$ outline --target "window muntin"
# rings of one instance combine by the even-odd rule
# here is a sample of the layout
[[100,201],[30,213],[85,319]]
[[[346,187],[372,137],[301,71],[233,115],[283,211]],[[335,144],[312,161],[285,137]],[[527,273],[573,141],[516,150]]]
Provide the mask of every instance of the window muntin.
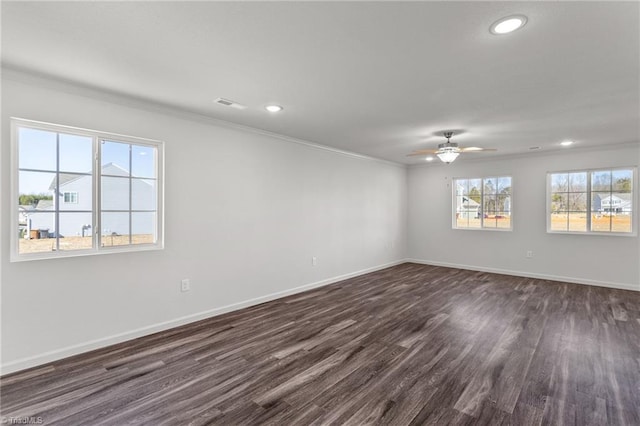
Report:
[[610,234],[634,234],[633,224],[635,215],[634,200],[634,184],[635,168],[618,168],[548,173],[548,232]]
[[162,177],[161,173],[162,143],[158,142],[12,118],[14,156],[13,199],[18,203],[13,209],[12,227],[17,224],[19,232],[12,232],[12,261],[95,253],[112,250],[112,246],[127,249],[150,249],[162,247],[161,213]]
[[500,177],[476,178],[464,178],[454,179],[454,210],[453,227],[457,229],[488,229],[511,230],[512,192],[512,178],[508,176]]

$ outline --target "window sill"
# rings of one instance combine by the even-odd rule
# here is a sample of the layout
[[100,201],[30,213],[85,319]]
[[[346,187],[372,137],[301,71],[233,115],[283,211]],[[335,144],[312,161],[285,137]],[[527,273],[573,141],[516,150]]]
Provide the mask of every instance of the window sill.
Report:
[[513,231],[513,228],[468,228],[452,227],[453,230],[472,231],[476,231],[503,232],[509,232]]
[[56,251],[26,254],[15,254],[11,256],[10,263],[30,261],[67,258],[114,254],[119,253],[127,253],[164,250],[164,246],[161,242],[156,244],[142,244],[130,247],[126,246],[108,247],[104,247],[98,250],[94,249],[68,251]]
[[612,232],[592,232],[570,231],[555,231],[547,230],[547,234],[570,235],[598,236],[613,237],[637,237],[637,232],[628,233]]

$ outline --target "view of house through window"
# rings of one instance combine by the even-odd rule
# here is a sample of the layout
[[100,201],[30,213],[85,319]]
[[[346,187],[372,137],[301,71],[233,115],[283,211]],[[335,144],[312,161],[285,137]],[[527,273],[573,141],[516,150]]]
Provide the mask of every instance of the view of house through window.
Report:
[[122,138],[105,138],[103,134],[80,130],[76,132],[67,128],[30,122],[24,123],[18,122],[15,129],[17,156],[17,211],[17,254],[27,256],[36,253],[55,255],[81,251],[98,251],[105,247],[118,246],[153,245],[159,241],[159,155],[160,143],[129,141]]
[[156,239],[156,198],[157,190],[155,165],[156,167],[155,148],[113,141],[101,140],[101,217],[102,245],[120,245],[154,243]]
[[595,170],[550,173],[548,178],[549,182],[549,197],[548,228],[549,232],[616,233],[631,233],[633,220],[633,191],[634,169]]
[[454,198],[455,214],[453,222],[454,228],[499,229],[511,229],[512,189],[511,177],[490,177],[488,178],[474,178],[454,179]]

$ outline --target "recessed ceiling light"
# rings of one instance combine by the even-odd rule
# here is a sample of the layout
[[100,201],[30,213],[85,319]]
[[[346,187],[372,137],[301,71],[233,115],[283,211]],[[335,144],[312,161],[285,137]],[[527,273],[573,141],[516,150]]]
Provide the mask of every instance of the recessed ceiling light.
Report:
[[575,142],[568,140],[561,142],[561,145],[564,146],[569,146],[573,144]]
[[500,19],[491,25],[490,32],[495,35],[501,35],[510,33],[524,26],[527,22],[527,17],[523,15],[512,15]]
[[434,157],[430,156],[429,156],[424,159],[428,162],[430,162],[434,160]]
[[269,105],[265,106],[265,109],[270,112],[279,112],[283,110],[283,107],[279,105],[271,104],[273,105]]

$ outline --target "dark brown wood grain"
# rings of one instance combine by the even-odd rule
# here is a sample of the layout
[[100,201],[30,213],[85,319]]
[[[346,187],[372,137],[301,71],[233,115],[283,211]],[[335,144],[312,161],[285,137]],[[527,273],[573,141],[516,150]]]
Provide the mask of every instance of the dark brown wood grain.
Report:
[[640,425],[640,293],[573,284],[407,263],[302,293],[2,377],[0,381],[2,416],[6,418],[42,418],[45,424],[68,425],[123,425],[127,424],[170,425],[303,425],[342,424],[437,425],[451,424],[506,425]]

